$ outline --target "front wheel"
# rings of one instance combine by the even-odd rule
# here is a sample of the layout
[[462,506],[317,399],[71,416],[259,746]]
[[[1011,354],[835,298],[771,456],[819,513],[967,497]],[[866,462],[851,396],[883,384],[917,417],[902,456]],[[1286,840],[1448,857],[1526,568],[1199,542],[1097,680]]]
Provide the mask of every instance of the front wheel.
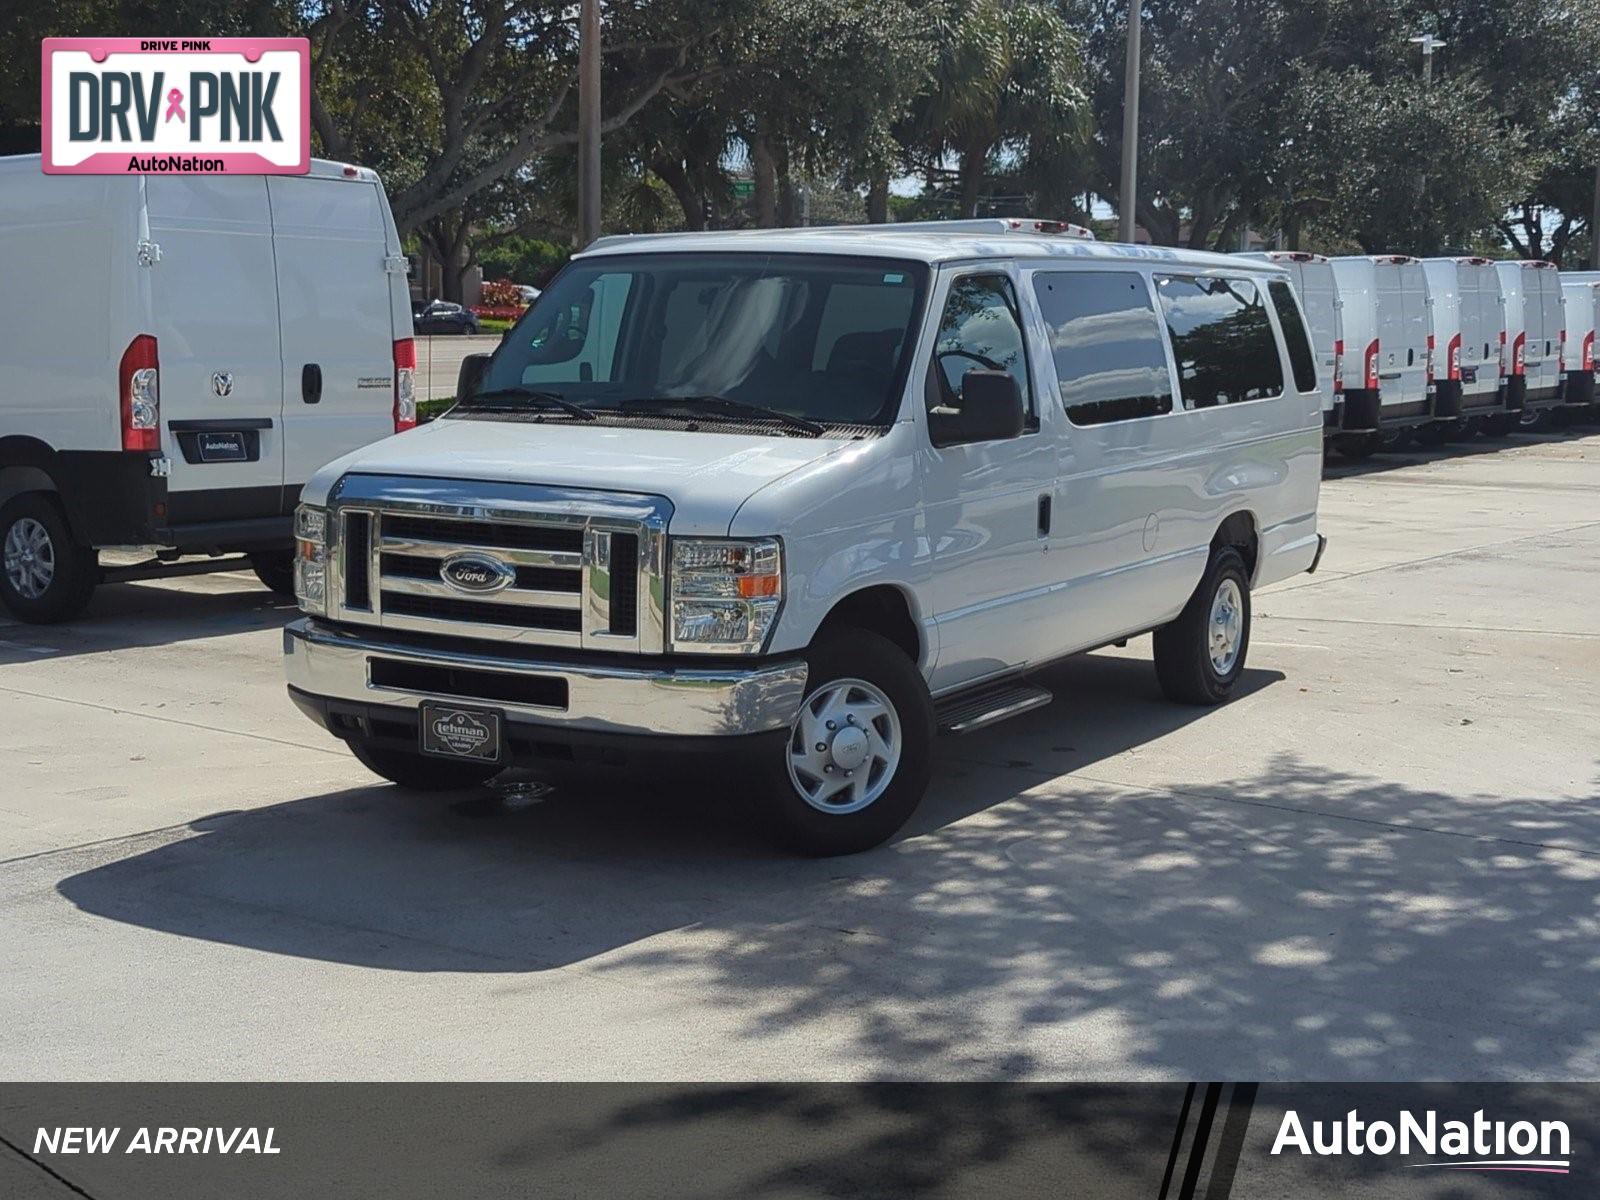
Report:
[[76,543],[61,508],[52,496],[38,492],[17,496],[0,509],[0,547],[4,558],[0,565],[0,601],[20,620],[38,624],[59,623],[77,616],[86,606],[99,577],[95,552]]
[[374,773],[408,790],[432,792],[469,790],[485,783],[503,770],[499,765],[430,757],[420,753],[375,746],[352,739],[347,743],[357,759]]
[[1251,614],[1248,575],[1243,557],[1233,546],[1216,551],[1200,584],[1176,620],[1154,632],[1155,665],[1160,686],[1169,699],[1186,704],[1213,705],[1229,700],[1244,669],[1249,640]]
[[806,695],[769,772],[770,815],[781,839],[800,853],[821,856],[855,853],[879,845],[900,829],[919,805],[931,776],[930,752],[934,733],[933,703],[925,682],[910,657],[887,639],[864,630],[824,634],[809,651]]

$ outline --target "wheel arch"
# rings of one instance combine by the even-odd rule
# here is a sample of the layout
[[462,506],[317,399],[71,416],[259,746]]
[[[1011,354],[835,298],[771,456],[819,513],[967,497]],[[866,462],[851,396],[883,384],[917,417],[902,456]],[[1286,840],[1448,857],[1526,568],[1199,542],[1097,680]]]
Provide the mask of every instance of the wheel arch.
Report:
[[0,436],[0,506],[20,495],[33,492],[61,493],[60,481],[61,467],[55,451],[47,444],[37,439],[23,435]]
[[1228,514],[1219,525],[1210,543],[1212,554],[1225,547],[1232,547],[1238,550],[1245,561],[1247,577],[1254,583],[1259,563],[1259,523],[1254,513],[1248,509],[1239,509]]
[[853,591],[835,602],[818,626],[812,640],[826,633],[845,627],[863,629],[879,634],[904,651],[913,664],[921,666],[926,643],[921,626],[917,620],[912,599],[903,588],[890,584],[876,584]]

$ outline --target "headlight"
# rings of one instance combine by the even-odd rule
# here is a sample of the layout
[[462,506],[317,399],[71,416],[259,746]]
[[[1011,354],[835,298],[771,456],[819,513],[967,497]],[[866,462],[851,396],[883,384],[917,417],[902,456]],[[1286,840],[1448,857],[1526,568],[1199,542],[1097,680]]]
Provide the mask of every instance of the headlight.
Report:
[[672,541],[671,588],[672,640],[675,648],[718,653],[757,653],[764,647],[781,605],[783,582],[780,544],[774,539],[721,539],[677,538]]
[[324,509],[301,504],[296,510],[294,524],[294,587],[299,606],[308,613],[324,615],[327,607],[327,514]]

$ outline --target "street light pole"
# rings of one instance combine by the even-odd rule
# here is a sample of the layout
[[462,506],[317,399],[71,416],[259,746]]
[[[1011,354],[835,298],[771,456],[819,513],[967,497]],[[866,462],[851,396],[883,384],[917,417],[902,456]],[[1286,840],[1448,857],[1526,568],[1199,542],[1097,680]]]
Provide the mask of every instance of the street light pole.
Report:
[[601,54],[601,30],[599,0],[582,0],[580,12],[579,41],[578,124],[578,246],[580,250],[599,236],[601,223],[601,85],[600,76]]
[[1437,38],[1430,32],[1408,39],[1413,43],[1421,46],[1423,57],[1423,80],[1426,85],[1431,85],[1433,76],[1433,56],[1435,51],[1444,47],[1449,43]]
[[1132,243],[1135,237],[1135,226],[1140,80],[1140,33],[1142,0],[1130,0],[1129,7],[1126,56],[1124,110],[1118,232],[1118,241]]

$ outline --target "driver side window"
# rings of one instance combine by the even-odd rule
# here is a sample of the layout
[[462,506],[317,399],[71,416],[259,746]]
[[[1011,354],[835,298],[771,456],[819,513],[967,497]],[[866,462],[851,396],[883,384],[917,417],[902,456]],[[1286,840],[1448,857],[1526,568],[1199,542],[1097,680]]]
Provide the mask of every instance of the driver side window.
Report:
[[941,320],[934,353],[934,388],[930,389],[929,406],[961,409],[963,377],[971,370],[1001,370],[1012,376],[1019,386],[1030,428],[1036,427],[1036,411],[1029,380],[1019,305],[1011,281],[1005,274],[975,274],[963,276],[952,283]]

